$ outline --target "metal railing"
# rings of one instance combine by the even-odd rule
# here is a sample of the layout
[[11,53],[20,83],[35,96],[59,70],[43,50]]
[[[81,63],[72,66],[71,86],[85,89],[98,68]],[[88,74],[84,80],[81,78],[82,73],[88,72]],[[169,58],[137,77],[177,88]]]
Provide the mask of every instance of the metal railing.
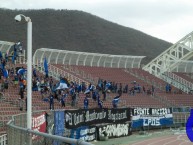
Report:
[[165,81],[169,83],[173,83],[171,84],[173,85],[179,89],[180,89],[185,92],[188,93],[190,93],[191,90],[193,90],[193,83],[190,82],[171,72],[167,72],[163,73],[160,77]]
[[[67,66],[69,67],[71,72],[73,72],[78,75],[92,83],[96,85],[97,85],[99,77],[98,79],[98,77],[94,77],[89,73],[86,72],[82,70],[80,70],[75,66]],[[63,68],[66,68],[66,64],[65,67]]]
[[166,96],[160,96],[156,94],[154,95],[152,95],[152,97],[160,102],[168,107],[177,107],[178,106],[175,102],[175,101],[168,100]]
[[186,124],[188,117],[189,119],[190,113],[185,112],[181,112],[179,113],[173,113],[173,123],[176,124]]
[[[89,83],[85,80],[79,78],[74,75],[67,72],[61,69],[56,67],[53,65],[49,64],[49,75],[53,77],[57,80],[61,79],[60,78],[60,76],[65,76],[68,80],[78,82],[80,85],[83,81],[84,82],[88,85]],[[44,72],[44,69],[43,64],[38,64],[41,66],[37,66],[40,71],[43,72]]]
[[[55,143],[57,143],[57,145],[64,145],[67,143],[77,145],[93,145],[93,144],[86,142],[80,139],[74,139],[66,137],[59,136],[45,133],[36,131],[26,128],[26,114],[20,114],[12,117],[12,118],[7,124],[7,141],[8,145],[27,145],[30,138],[31,138],[32,142],[32,145],[52,145]],[[41,112],[37,112],[35,113],[39,113]]]
[[64,145],[66,143],[78,145],[93,145],[90,143],[88,143],[82,140],[78,139],[73,139],[65,137],[55,135],[51,135],[49,134],[36,131],[31,130],[29,129],[16,126],[10,123],[9,122],[8,135],[8,145],[26,145],[28,141],[29,137],[38,136],[38,139],[36,140],[32,140],[32,144],[35,145],[51,145],[55,142],[58,142],[59,144],[60,145]]
[[156,80],[151,79],[147,76],[143,76],[143,74],[140,74],[136,71],[131,70],[133,69],[125,69],[125,72],[129,73],[129,74],[134,76],[139,79],[145,82],[150,85],[154,85],[154,87],[158,89],[163,90],[163,88],[162,84],[155,81]]

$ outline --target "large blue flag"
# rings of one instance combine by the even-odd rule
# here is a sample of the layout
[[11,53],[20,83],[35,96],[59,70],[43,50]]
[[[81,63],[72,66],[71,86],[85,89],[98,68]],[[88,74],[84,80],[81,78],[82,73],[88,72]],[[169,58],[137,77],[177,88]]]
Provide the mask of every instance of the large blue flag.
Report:
[[60,89],[64,89],[68,88],[67,83],[64,79],[60,79],[60,81],[56,86],[56,90]]
[[44,70],[46,75],[48,75],[48,65],[46,57],[44,59]]

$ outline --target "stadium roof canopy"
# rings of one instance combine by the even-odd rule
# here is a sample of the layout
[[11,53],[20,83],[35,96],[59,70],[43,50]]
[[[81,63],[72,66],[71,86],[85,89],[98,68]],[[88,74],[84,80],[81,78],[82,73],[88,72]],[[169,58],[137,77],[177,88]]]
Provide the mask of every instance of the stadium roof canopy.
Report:
[[41,49],[37,49],[33,57],[33,62],[34,64],[43,63],[45,58],[47,59],[48,63],[55,64],[75,65],[92,66],[104,67],[121,68],[140,68],[140,66],[141,60],[146,56],[139,56],[119,55],[101,54],[97,53],[79,52],[75,51],[61,50],[45,48],[39,48]]
[[1,41],[0,42],[0,50],[2,54],[9,53],[10,50],[14,44],[13,42]]

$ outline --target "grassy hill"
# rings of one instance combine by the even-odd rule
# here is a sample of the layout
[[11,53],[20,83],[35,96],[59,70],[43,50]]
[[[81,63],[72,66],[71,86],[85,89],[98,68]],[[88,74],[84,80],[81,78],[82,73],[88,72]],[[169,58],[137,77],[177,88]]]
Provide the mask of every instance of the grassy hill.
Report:
[[110,54],[131,55],[147,56],[143,63],[146,63],[158,55],[173,44],[156,38],[134,29],[122,26],[108,21],[88,13],[82,11],[68,10],[55,10],[51,9],[35,10],[16,10],[0,9],[0,40],[16,42],[20,39],[23,43],[24,47],[26,46],[26,33],[27,26],[24,22],[20,23],[16,23],[14,19],[15,15],[20,14],[20,13],[30,17],[33,23],[33,53],[37,49],[42,47],[46,48],[59,49],[71,50],[76,51],[93,52]]

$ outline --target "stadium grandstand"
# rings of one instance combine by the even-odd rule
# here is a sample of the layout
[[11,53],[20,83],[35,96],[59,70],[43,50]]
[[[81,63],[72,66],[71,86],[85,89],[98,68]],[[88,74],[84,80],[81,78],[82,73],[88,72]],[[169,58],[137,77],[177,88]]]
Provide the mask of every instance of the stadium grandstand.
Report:
[[[193,106],[193,76],[192,72],[193,42],[193,32],[184,37],[146,65],[141,64],[142,60],[146,56],[133,56],[104,54],[42,48],[36,50],[33,56],[32,101],[32,130],[27,129],[26,117],[27,103],[27,92],[26,87],[27,77],[26,73],[27,63],[25,57],[25,49],[22,48],[21,42],[14,43],[12,42],[0,41],[1,78],[0,83],[0,145],[24,145],[31,141],[33,145],[59,145],[66,144],[89,145],[94,144],[98,145],[103,144],[115,144],[119,145],[128,144],[139,145],[154,144],[158,145],[165,144],[192,144],[185,134],[184,128],[190,115],[190,111]],[[141,133],[141,138],[137,137]]]

